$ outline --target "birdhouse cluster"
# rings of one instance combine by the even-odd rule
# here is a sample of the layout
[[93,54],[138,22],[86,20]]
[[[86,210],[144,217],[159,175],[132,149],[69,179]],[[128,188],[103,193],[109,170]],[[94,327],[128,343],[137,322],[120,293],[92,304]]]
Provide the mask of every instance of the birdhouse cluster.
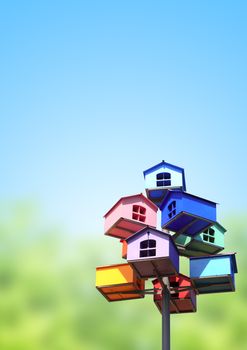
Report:
[[[145,190],[146,195],[138,194],[120,198],[104,216],[104,234],[119,240],[122,245],[122,258],[126,260],[124,264],[96,267],[96,287],[108,301],[116,301],[142,298],[147,294],[152,294],[154,302],[160,312],[162,311],[162,288],[164,277],[168,282],[170,297],[170,313],[184,313],[196,311],[196,299],[198,295],[204,294],[235,291],[235,275],[237,269],[235,253],[220,253],[224,248],[224,237],[226,230],[217,220],[216,209],[217,203],[191,194],[186,191],[186,186],[184,169],[162,161],[162,162],[144,171]],[[186,276],[180,272],[179,261],[181,256],[188,258],[190,269],[190,275]],[[153,289],[145,289],[145,282],[151,278]],[[160,212],[161,222],[157,223],[159,210]]]

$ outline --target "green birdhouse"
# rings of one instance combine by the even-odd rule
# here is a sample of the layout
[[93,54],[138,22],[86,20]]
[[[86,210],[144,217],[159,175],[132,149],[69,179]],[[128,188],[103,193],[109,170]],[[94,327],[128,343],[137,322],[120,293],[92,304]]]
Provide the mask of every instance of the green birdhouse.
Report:
[[216,222],[214,225],[208,228],[194,237],[188,245],[187,248],[190,250],[198,251],[203,253],[216,254],[223,250],[224,248],[224,237],[226,230],[226,229]]
[[215,223],[213,226],[209,227],[195,236],[194,237],[190,237],[183,234],[178,235],[174,234],[174,240],[181,254],[185,256],[197,256],[211,254],[216,254],[224,249],[224,236],[226,231],[225,228],[218,223]]

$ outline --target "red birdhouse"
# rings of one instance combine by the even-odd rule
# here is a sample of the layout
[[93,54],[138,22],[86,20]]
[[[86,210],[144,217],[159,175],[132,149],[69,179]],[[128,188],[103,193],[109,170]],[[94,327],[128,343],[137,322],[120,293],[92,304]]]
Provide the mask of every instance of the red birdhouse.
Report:
[[[170,290],[170,313],[181,313],[196,312],[196,295],[194,289],[189,289],[192,285],[190,278],[184,275],[180,274],[177,276],[169,276]],[[162,307],[162,294],[161,285],[158,279],[152,281],[155,289],[158,289],[154,295],[154,302],[161,313]]]

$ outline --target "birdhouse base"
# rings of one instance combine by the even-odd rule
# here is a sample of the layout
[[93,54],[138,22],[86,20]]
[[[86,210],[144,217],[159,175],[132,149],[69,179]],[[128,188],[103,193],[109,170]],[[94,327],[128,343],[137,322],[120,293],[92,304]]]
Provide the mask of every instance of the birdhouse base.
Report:
[[[171,297],[170,302],[170,312],[171,314],[188,313],[196,312],[196,305],[193,304],[191,300],[192,299],[172,299],[172,295]],[[154,300],[154,302],[160,312],[161,314],[162,312],[162,300]]]
[[195,250],[191,250],[187,247],[182,246],[177,244],[177,248],[179,252],[180,257],[181,256],[188,257],[195,257],[208,256],[208,253],[200,251]]
[[166,257],[168,258],[158,258],[150,259],[151,258],[144,259],[140,259],[136,260],[128,261],[132,267],[136,272],[140,278],[150,278],[160,276],[164,277],[178,274],[178,272],[175,267],[170,258]]
[[232,275],[221,275],[223,276],[217,275],[219,276],[214,276],[198,278],[191,278],[192,282],[197,294],[205,294],[216,293],[227,292],[231,292],[235,291],[234,281]]
[[199,256],[201,251],[202,254],[201,255],[205,254],[204,253],[208,255],[211,254],[216,254],[220,252],[225,248],[223,247],[221,247],[214,244],[209,244],[211,243],[196,240],[192,239],[190,243],[186,246],[186,249],[193,251],[195,251],[195,255],[190,255],[193,256]]
[[[176,245],[181,256],[190,257],[194,257],[207,256],[210,254],[216,254],[222,251],[224,248],[210,243],[196,240],[193,238],[188,236],[182,235],[179,236],[173,235],[173,238]],[[187,236],[187,239],[183,238]]]
[[109,227],[111,228],[105,232],[105,236],[106,235],[121,239],[125,239],[131,236],[146,226],[146,224],[137,221],[124,218],[121,217],[118,221],[115,222],[113,226]]
[[161,229],[166,229],[177,233],[177,235],[182,234],[184,234],[188,236],[194,236],[200,232],[204,230],[213,224],[215,222],[186,212],[181,212],[161,227],[163,228]]
[[[142,295],[141,293],[144,289],[144,283],[143,286],[138,286],[131,284],[122,284],[124,285],[110,286],[96,287],[99,291],[109,302],[127,300],[144,298],[144,292]],[[139,295],[138,293],[133,293],[133,291],[137,292],[140,291]]]
[[154,188],[156,189],[146,189],[146,193],[148,198],[157,206],[160,207],[164,199],[167,192],[167,189],[160,189]]

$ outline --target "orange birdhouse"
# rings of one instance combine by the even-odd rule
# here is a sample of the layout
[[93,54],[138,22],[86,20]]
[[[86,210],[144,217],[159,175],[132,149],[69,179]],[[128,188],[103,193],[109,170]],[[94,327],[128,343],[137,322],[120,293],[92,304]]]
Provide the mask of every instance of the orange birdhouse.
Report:
[[118,301],[123,300],[143,298],[145,294],[141,292],[145,290],[145,281],[137,277],[136,273],[133,270],[129,264],[119,264],[115,265],[96,267],[96,287],[108,301]]
[[123,259],[127,259],[127,242],[124,240],[120,240],[120,241],[122,244],[122,257]]

